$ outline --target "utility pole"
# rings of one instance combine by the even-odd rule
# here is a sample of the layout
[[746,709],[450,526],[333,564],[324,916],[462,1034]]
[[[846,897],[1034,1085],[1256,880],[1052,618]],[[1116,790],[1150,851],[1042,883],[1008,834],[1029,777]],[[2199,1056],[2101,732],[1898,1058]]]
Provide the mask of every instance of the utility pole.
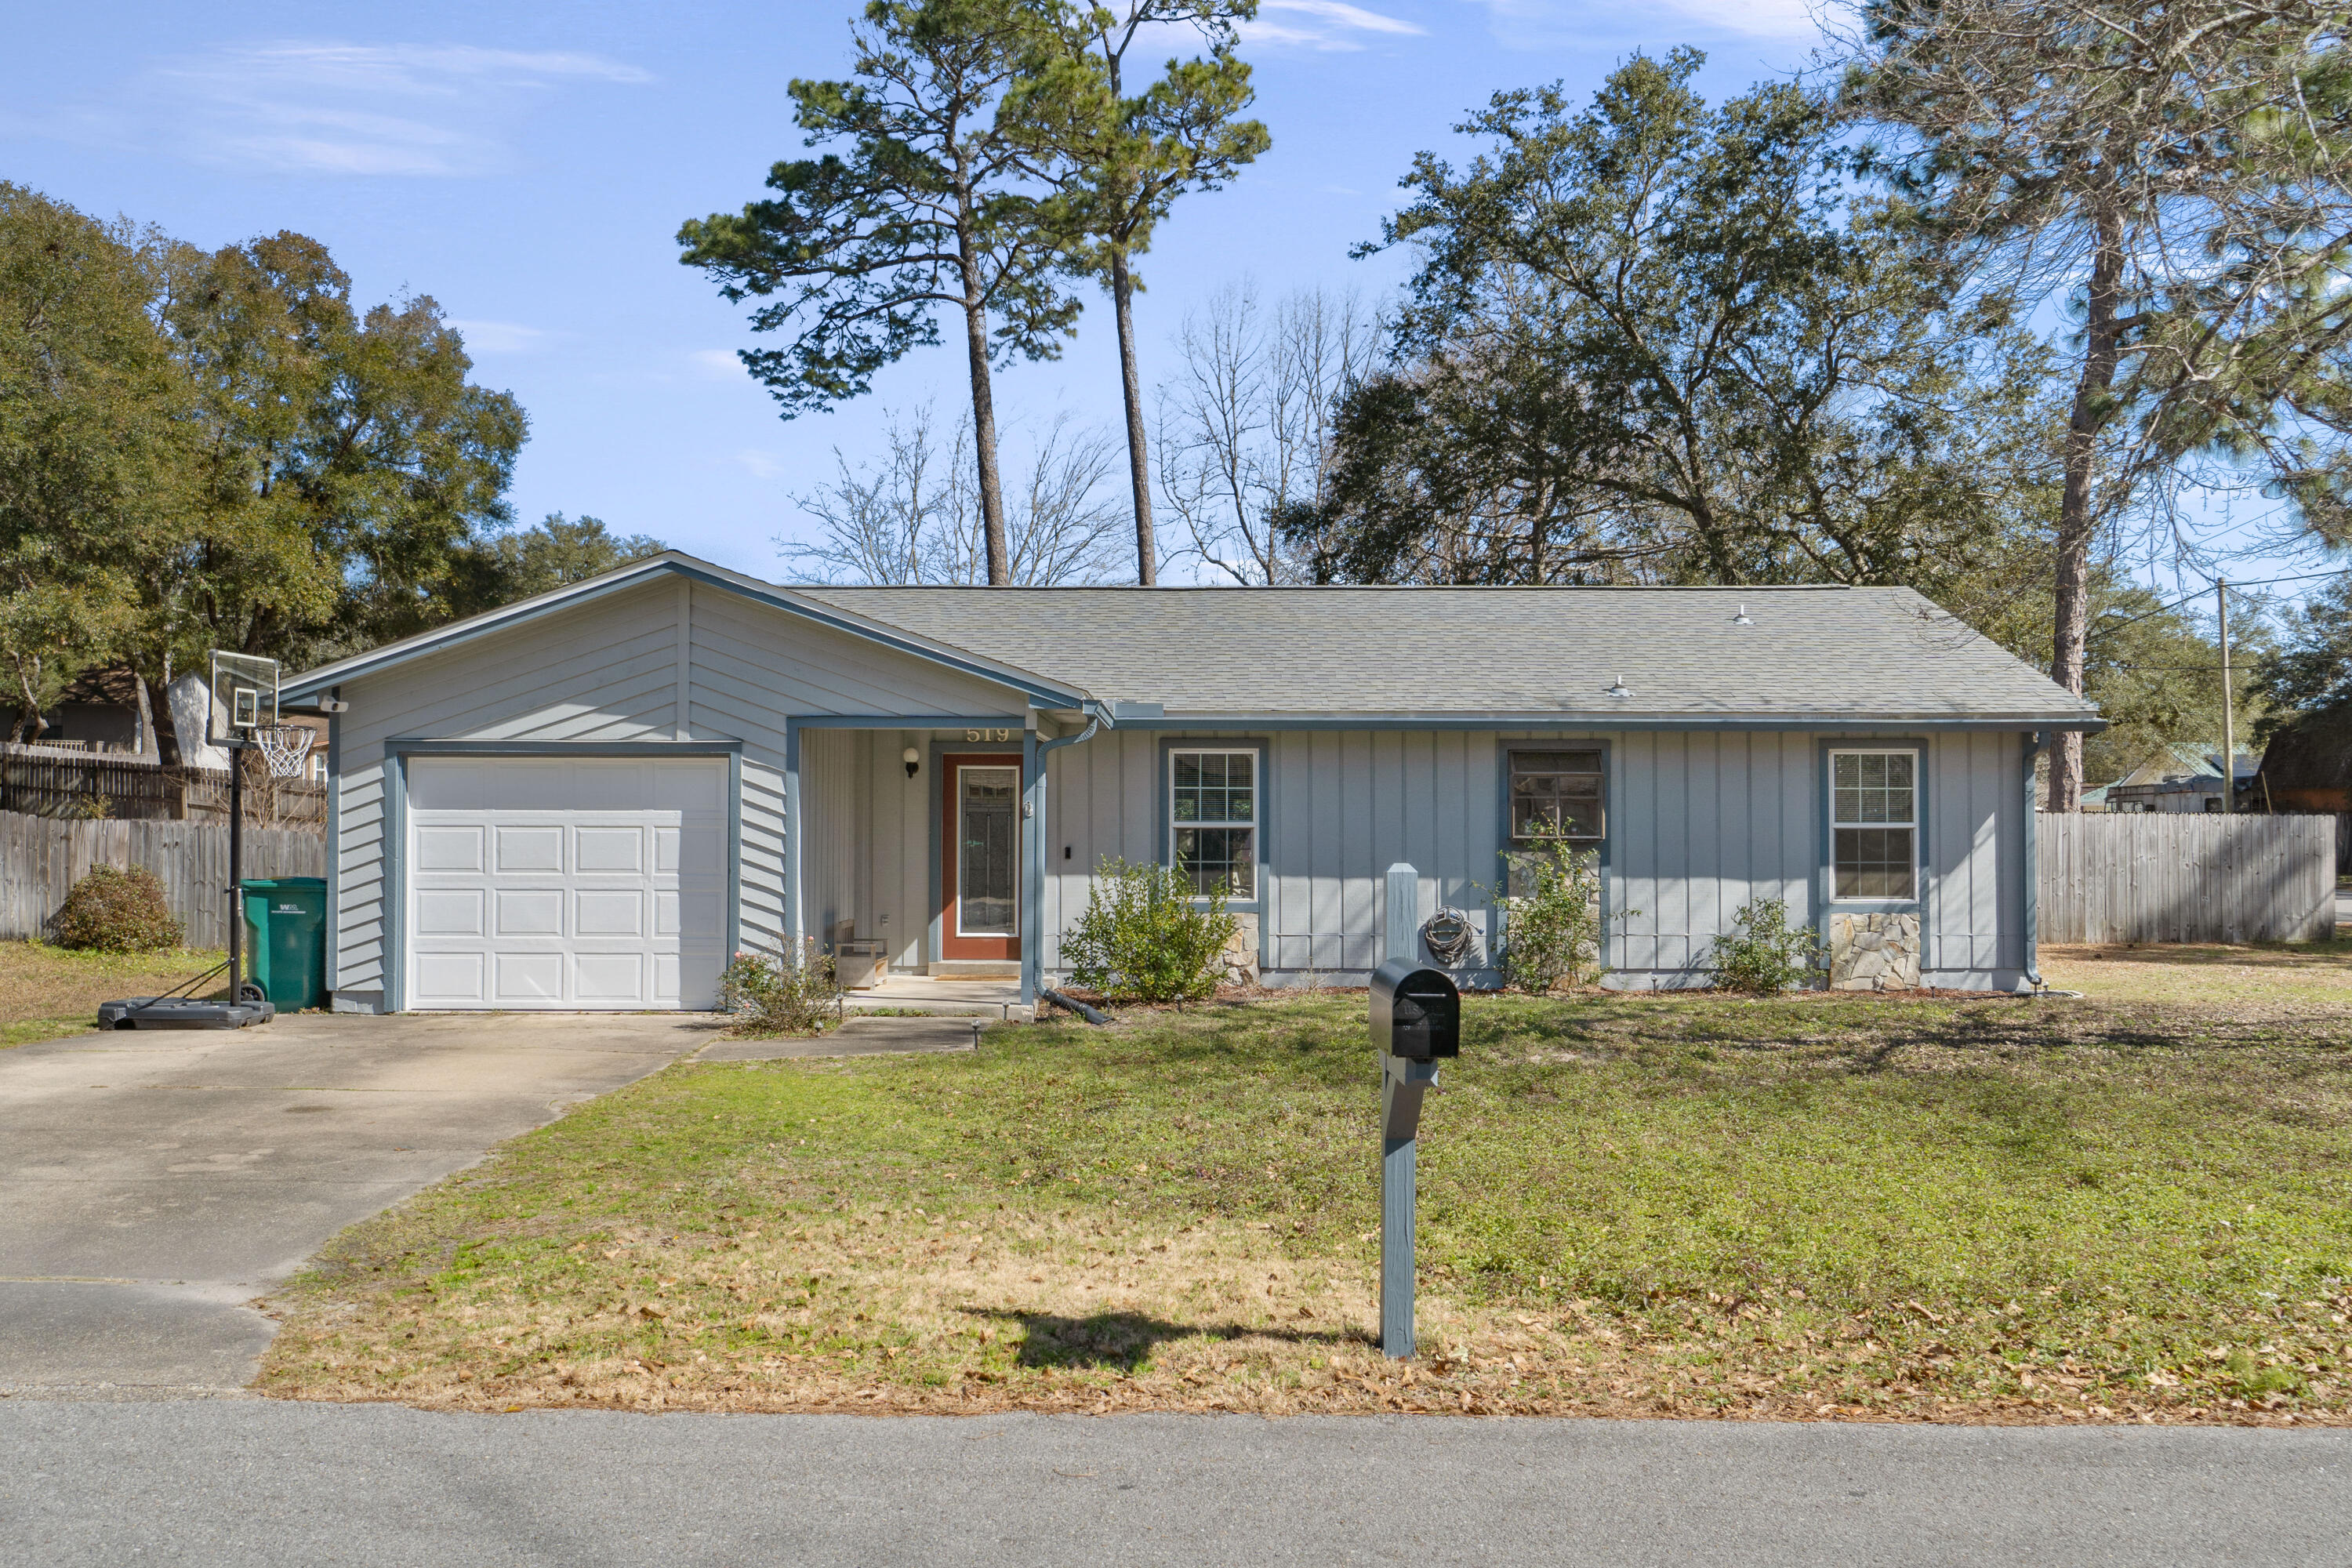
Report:
[[2234,700],[2231,665],[2226,577],[2216,580],[2223,710],[2223,750],[2221,761],[2222,786],[2221,800],[2221,813],[2227,816],[2233,809],[2234,782]]

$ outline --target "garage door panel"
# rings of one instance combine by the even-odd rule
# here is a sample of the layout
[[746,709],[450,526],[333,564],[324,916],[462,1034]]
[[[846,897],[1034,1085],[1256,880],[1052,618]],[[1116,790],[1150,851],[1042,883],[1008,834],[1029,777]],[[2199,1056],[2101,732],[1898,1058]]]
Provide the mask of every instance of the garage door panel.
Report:
[[727,931],[725,766],[723,763],[416,758],[409,764],[409,1005],[452,1008],[627,1008],[716,1005]]
[[416,932],[422,938],[485,936],[483,891],[478,889],[420,889],[416,900]]
[[576,893],[574,933],[582,938],[648,935],[645,916],[646,894],[638,889],[583,891]]
[[479,826],[420,826],[417,836],[416,865],[420,871],[478,872],[484,869],[485,830]]
[[626,826],[582,826],[575,829],[575,868],[583,875],[610,874],[639,875],[648,868],[646,848],[646,828],[634,825]]
[[495,934],[502,938],[536,937],[560,937],[564,935],[562,919],[565,894],[562,889],[523,889],[500,888],[495,893],[497,914]]
[[658,807],[653,763],[606,763],[575,769],[569,806],[586,811],[624,810],[634,811]]
[[581,1002],[592,1004],[649,1003],[646,984],[651,955],[638,952],[577,952],[572,959],[575,994]]
[[482,1006],[490,1001],[484,988],[487,955],[478,952],[420,953],[415,963],[416,1004],[425,1006]]
[[501,952],[491,955],[496,982],[493,1000],[501,1005],[524,1005],[563,1001],[564,956],[559,952]]
[[683,812],[719,812],[724,810],[725,769],[677,763],[657,763],[654,803],[657,808]]
[[499,824],[493,827],[496,842],[495,869],[503,874],[541,872],[560,873],[564,869],[563,856],[565,832],[562,826],[554,825],[524,826]]

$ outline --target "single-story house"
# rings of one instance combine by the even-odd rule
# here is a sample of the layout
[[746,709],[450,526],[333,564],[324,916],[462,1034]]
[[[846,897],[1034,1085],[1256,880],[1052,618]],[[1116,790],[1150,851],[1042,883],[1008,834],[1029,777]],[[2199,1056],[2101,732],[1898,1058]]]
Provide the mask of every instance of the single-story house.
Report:
[[1464,984],[1493,984],[1506,852],[1552,823],[1599,852],[1610,984],[1636,988],[1704,984],[1714,942],[1751,898],[1779,898],[1834,946],[1838,984],[2021,988],[2033,972],[2033,762],[2053,731],[2098,729],[2096,711],[1909,590],[1891,588],[969,588],[778,586],[673,552],[291,678],[282,699],[331,712],[331,986],[339,1010],[709,1007],[729,953],[848,938],[882,942],[894,972],[1019,978],[1024,1001],[1066,973],[1060,942],[1105,858],[1177,864],[1200,888],[1220,883],[1242,925],[1241,959],[1267,985],[1361,983],[1382,957],[1384,872],[1397,861],[1418,868],[1417,921],[1457,908],[1475,936],[1454,967]]

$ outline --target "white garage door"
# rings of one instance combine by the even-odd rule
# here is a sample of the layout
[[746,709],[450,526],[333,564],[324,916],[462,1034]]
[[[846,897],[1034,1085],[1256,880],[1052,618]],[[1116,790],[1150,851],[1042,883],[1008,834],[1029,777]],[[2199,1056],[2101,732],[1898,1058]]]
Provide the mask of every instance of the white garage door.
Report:
[[723,759],[638,760],[418,758],[407,763],[406,1006],[429,1009],[587,1009],[709,1008],[716,1005],[725,943],[726,765]]

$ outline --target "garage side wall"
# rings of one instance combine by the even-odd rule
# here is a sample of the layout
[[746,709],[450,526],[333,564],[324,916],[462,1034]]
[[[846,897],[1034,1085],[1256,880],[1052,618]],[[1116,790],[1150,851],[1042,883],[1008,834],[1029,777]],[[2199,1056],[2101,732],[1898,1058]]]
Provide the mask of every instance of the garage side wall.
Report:
[[343,686],[337,833],[330,978],[339,1009],[373,1011],[385,1005],[392,920],[386,852],[387,743],[395,738],[576,744],[585,752],[618,743],[688,741],[741,742],[738,927],[742,946],[775,950],[787,926],[786,784],[792,719],[846,715],[1018,714],[1026,702],[1009,689],[706,584],[674,577],[589,601]]

